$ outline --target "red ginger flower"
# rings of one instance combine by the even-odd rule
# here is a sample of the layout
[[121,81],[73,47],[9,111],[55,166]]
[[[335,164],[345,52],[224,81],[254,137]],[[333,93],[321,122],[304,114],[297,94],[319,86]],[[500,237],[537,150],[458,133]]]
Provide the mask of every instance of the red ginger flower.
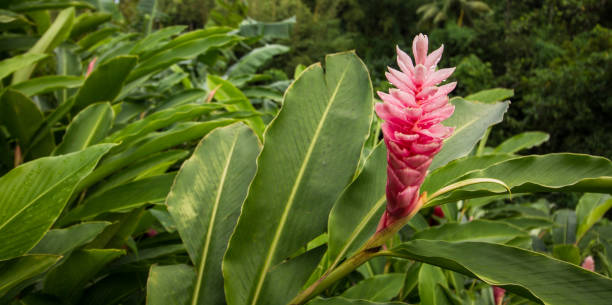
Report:
[[428,37],[419,33],[413,42],[414,65],[409,55],[397,48],[397,62],[401,71],[389,67],[385,77],[397,88],[390,89],[389,93],[377,92],[384,103],[377,103],[375,109],[379,117],[385,121],[382,125],[384,140],[388,150],[387,185],[386,189],[387,207],[379,224],[378,232],[398,220],[417,212],[420,207],[419,190],[434,156],[441,149],[443,140],[452,134],[454,128],[443,126],[441,122],[451,116],[455,107],[449,103],[448,94],[457,86],[455,82],[436,87],[441,82],[447,79],[453,72],[455,68],[435,69],[443,51],[443,46],[428,55]]

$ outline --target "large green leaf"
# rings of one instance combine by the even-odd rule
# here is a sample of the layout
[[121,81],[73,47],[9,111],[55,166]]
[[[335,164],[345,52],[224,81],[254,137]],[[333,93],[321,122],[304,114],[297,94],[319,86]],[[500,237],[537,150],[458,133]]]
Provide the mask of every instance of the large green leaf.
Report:
[[106,179],[94,188],[88,190],[88,195],[93,196],[118,186],[129,182],[133,180],[139,180],[144,178],[163,174],[174,164],[179,161],[186,158],[190,155],[190,152],[186,150],[178,150],[172,149],[153,154],[122,170],[116,174]]
[[[543,192],[556,191],[567,191],[609,193],[612,189],[612,162],[606,158],[568,153],[527,156],[516,158],[501,162],[484,169],[469,173],[456,180],[462,180],[476,178],[491,178],[500,180],[510,187],[513,193]],[[505,192],[504,188],[498,185],[485,183],[466,187],[434,200],[431,204],[437,204],[465,199],[489,196]]]
[[530,148],[541,144],[549,139],[549,134],[542,132],[525,132],[514,136],[506,140],[495,148],[492,153],[508,153],[508,154],[517,152],[521,150]]
[[20,1],[19,4],[11,5],[10,8],[11,10],[21,12],[26,12],[44,10],[65,8],[67,7],[88,8],[93,9],[94,7],[90,4],[85,1],[65,0],[34,0],[32,1]]
[[363,300],[348,299],[343,297],[335,297],[327,299],[321,298],[317,298],[306,304],[311,305],[401,305],[407,303],[395,302],[378,302]]
[[179,121],[186,121],[222,107],[221,105],[211,104],[206,104],[202,105],[196,104],[188,104],[156,112],[142,119],[130,124],[107,137],[104,142],[122,142],[122,146],[132,142],[136,139],[156,130],[169,126]]
[[192,58],[200,54],[204,53],[213,48],[219,48],[233,43],[237,41],[237,36],[223,34],[219,34],[203,38],[188,41],[173,47],[148,58],[139,63],[137,67],[130,73],[128,81],[131,82],[167,68],[180,61]]
[[0,61],[0,79],[4,78],[12,73],[21,69],[29,66],[49,56],[45,54],[25,53],[20,55],[14,56],[4,60]]
[[[3,91],[0,100],[0,121],[7,129],[12,136],[18,139],[18,144],[25,149],[29,148],[32,144],[34,136],[43,122],[43,115],[34,102],[20,92],[10,89]],[[52,150],[54,145],[52,136],[49,131],[42,131],[40,135],[43,141],[39,141],[36,148],[39,150],[33,155],[36,157],[47,155]]]
[[153,265],[150,270],[147,285],[147,305],[185,305],[189,303],[194,286],[196,275],[192,267],[185,265],[173,265],[163,266]]
[[510,89],[500,88],[489,89],[483,90],[473,94],[466,96],[465,99],[469,101],[476,101],[484,103],[493,103],[499,101],[503,101],[508,99],[514,96],[514,90]]
[[576,240],[581,240],[584,235],[595,223],[601,219],[604,215],[612,206],[612,197],[608,194],[597,194],[587,193],[581,197],[576,208],[576,213],[578,225]]
[[421,187],[421,192],[426,192],[431,194],[454,181],[459,177],[471,172],[484,169],[492,165],[511,159],[516,158],[516,156],[505,154],[495,154],[497,155],[474,156],[469,156],[452,161],[428,174]]
[[552,239],[555,244],[572,244],[576,242],[577,222],[577,217],[575,211],[568,209],[562,209],[557,211],[553,214],[553,218],[555,225],[552,230]]
[[[31,54],[42,54],[50,52],[68,37],[73,25],[75,14],[75,9],[71,7],[60,12],[57,16],[53,23],[36,43],[28,52]],[[29,79],[36,66],[35,64],[32,64],[19,70],[13,75],[12,84],[16,84]]]
[[385,194],[387,157],[387,151],[384,143],[380,143],[369,156],[361,173],[342,194],[334,205],[329,216],[328,231],[329,240],[327,257],[331,266],[336,265],[345,257],[350,255],[355,251],[375,232],[376,226],[385,208],[386,200]]
[[266,304],[271,299],[281,302],[287,302],[274,296],[285,291],[264,290],[264,286],[273,286],[277,283],[267,281],[275,266],[325,231],[327,216],[335,200],[354,175],[363,145],[367,137],[372,117],[372,87],[365,66],[354,53],[340,53],[327,57],[327,70],[325,74],[320,64],[311,65],[287,90],[282,109],[266,131],[264,148],[258,159],[258,171],[252,183],[240,217],[223,262],[226,297],[229,305],[244,304]]
[[532,299],[539,300],[545,304],[563,305],[586,304],[593,305],[608,304],[612,296],[612,280],[574,265],[554,259],[539,253],[514,247],[482,242],[453,242],[422,240],[415,240],[403,244],[389,251],[390,255],[421,261],[465,274],[479,279],[491,285],[499,286],[507,290]]
[[359,282],[342,293],[342,297],[353,299],[362,299],[372,301],[379,301],[377,302],[389,301],[398,295],[402,287],[404,281],[405,275],[401,273],[389,273],[385,274],[380,274]]
[[103,139],[111,128],[114,120],[114,113],[110,104],[106,103],[98,103],[90,105],[84,109],[72,120],[67,129],[62,142],[53,153],[59,155],[73,152],[81,150],[98,143]]
[[37,95],[54,91],[58,89],[75,88],[79,87],[83,84],[84,78],[79,76],[51,75],[34,78],[23,82],[10,87],[16,90],[22,92],[24,95],[29,96]]
[[0,297],[4,295],[12,288],[24,281],[44,272],[57,262],[62,257],[55,255],[26,255],[7,262],[7,264],[0,271]]
[[455,129],[452,135],[444,141],[443,147],[434,159],[429,170],[433,170],[448,163],[453,160],[464,156],[470,153],[477,142],[482,138],[489,127],[501,121],[508,107],[509,102],[503,102],[488,104],[473,102],[458,98],[455,98],[451,101],[455,108],[453,115],[448,119],[443,122],[444,125],[454,127]]
[[285,46],[276,44],[267,45],[254,49],[244,56],[237,62],[229,68],[227,74],[230,78],[233,77],[246,74],[252,74],[256,73],[257,69],[264,65],[271,59],[275,56],[281,54],[288,52],[289,48]]
[[79,152],[62,156],[41,158],[27,163],[14,169],[0,179],[0,242],[3,246],[0,250],[0,260],[4,260],[24,254],[33,247],[43,236],[59,215],[76,186],[81,180],[91,172],[98,161],[113,145],[107,144],[94,146]]
[[[225,105],[226,109],[230,111],[255,111],[255,110],[248,98],[237,88],[232,83],[221,78],[210,74],[207,77],[207,86],[210,92],[214,92],[214,99]],[[253,129],[261,140],[265,126],[262,119],[259,117],[255,117],[248,120],[249,126]]]
[[151,155],[183,143],[197,139],[202,137],[215,128],[231,124],[237,120],[233,119],[219,119],[205,122],[188,122],[180,124],[166,131],[150,134],[147,138],[126,150],[120,153],[105,159],[99,167],[80,184],[77,190],[81,190],[90,186],[120,169]]
[[523,236],[527,236],[527,232],[506,223],[497,221],[481,220],[475,220],[465,223],[454,223],[450,222],[440,226],[432,227],[418,232],[411,238],[416,239],[426,239],[452,241],[477,241],[503,243],[507,242],[517,237]]
[[421,305],[451,305],[444,292],[444,288],[448,288],[448,283],[443,271],[438,267],[427,264],[423,264],[419,270],[418,279],[418,289]]
[[296,22],[295,16],[286,19],[278,22],[261,22],[248,18],[241,22],[239,28],[239,34],[243,36],[252,37],[262,37],[265,39],[289,39],[291,35],[293,26]]
[[71,38],[74,39],[84,34],[95,30],[99,26],[104,23],[111,20],[112,15],[104,12],[86,12],[81,14],[76,18],[72,29],[70,35]]
[[152,49],[156,48],[160,42],[165,40],[183,31],[187,26],[168,26],[160,29],[146,36],[142,39],[134,46],[130,52],[132,54],[139,54]]
[[44,282],[44,292],[58,297],[64,300],[74,302],[80,295],[86,283],[90,280],[111,261],[125,254],[125,250],[113,249],[85,249],[73,252],[67,260],[57,267],[51,270],[47,275]]
[[63,229],[54,229],[47,232],[43,238],[33,249],[29,251],[29,254],[54,254],[63,255],[91,241],[107,227],[112,223],[103,221],[90,222],[86,222]]
[[137,62],[137,57],[133,56],[119,56],[108,61],[97,67],[87,78],[85,82],[78,92],[74,104],[74,108],[81,109],[93,103],[104,101],[113,102],[120,92],[128,75]]
[[124,212],[134,208],[139,207],[148,203],[156,203],[165,200],[174,180],[175,173],[169,173],[167,174],[146,178],[132,182],[116,187],[98,195],[90,197],[81,204],[69,212],[60,220],[60,224],[65,224],[80,220],[89,219],[103,213],[112,212]]
[[257,138],[253,132],[241,122],[215,130],[205,137],[195,150],[191,158],[185,161],[167,198],[168,211],[172,216],[189,255],[196,269],[196,279],[192,289],[188,293],[192,304],[220,304],[224,302],[223,281],[221,270],[221,262],[247,192],[256,169],[256,159],[260,150]]

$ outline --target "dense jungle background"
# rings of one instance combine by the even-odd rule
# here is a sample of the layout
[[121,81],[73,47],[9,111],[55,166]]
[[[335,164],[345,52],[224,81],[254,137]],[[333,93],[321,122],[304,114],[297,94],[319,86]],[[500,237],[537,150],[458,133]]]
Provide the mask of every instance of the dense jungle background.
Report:
[[[281,21],[295,16],[296,20],[291,38],[285,42],[292,49],[274,66],[290,75],[298,64],[308,65],[322,60],[325,54],[351,49],[364,59],[370,70],[375,88],[386,88],[384,72],[387,65],[394,65],[395,44],[405,49],[410,47],[412,37],[419,32],[428,33],[434,47],[445,41],[445,56],[440,65],[458,67],[452,78],[461,80],[454,94],[463,95],[494,87],[514,88],[513,104],[505,121],[490,135],[491,144],[497,144],[511,135],[530,130],[540,130],[550,134],[550,140],[537,148],[533,153],[569,151],[612,157],[612,132],[612,61],[610,54],[612,43],[612,3],[605,0],[495,1],[439,0],[432,1],[422,0],[407,1],[401,0],[259,0],[239,1],[190,0],[159,0],[154,26],[159,27],[178,24],[201,29],[206,23],[221,24],[234,21],[238,23],[246,16],[261,21]],[[138,8],[138,0],[121,0],[121,9],[126,17],[126,24],[138,27],[145,17]]]

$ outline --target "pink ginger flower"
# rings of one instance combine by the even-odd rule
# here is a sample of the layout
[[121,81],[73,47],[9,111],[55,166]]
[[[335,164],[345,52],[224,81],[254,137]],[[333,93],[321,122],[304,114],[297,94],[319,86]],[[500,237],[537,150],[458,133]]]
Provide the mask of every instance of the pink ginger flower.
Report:
[[590,255],[584,259],[584,260],[581,266],[583,268],[590,271],[595,271],[595,263],[593,257]]
[[96,57],[94,57],[90,62],[88,65],[88,68],[86,73],[86,77],[88,77],[94,69],[96,63],[98,58]]
[[502,304],[505,293],[506,292],[505,289],[495,286],[493,286],[493,290],[495,305],[500,305]]
[[446,79],[454,72],[454,68],[436,69],[437,64],[441,58],[443,46],[428,55],[428,37],[419,33],[413,41],[414,64],[409,55],[397,48],[397,62],[401,71],[389,67],[385,77],[397,88],[390,89],[389,93],[377,92],[383,102],[376,104],[375,110],[379,117],[385,121],[381,126],[388,152],[387,183],[386,189],[387,207],[378,226],[378,232],[398,220],[417,212],[422,203],[419,199],[419,190],[434,156],[440,151],[444,139],[450,136],[454,129],[441,124],[441,122],[451,116],[455,107],[449,103],[448,94],[456,87],[456,81],[438,87],[437,85]]

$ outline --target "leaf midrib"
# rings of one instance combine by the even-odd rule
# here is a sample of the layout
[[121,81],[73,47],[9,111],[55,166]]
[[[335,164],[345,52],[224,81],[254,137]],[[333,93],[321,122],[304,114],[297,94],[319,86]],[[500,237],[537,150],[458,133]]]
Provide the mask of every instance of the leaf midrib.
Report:
[[316,143],[331,107],[335,101],[338,92],[348,70],[349,66],[347,65],[344,69],[325,110],[322,115],[309,146],[295,181],[292,187],[292,189],[278,226],[275,233],[263,267],[260,273],[251,303],[252,305],[256,304],[264,282],[267,271],[270,267],[275,250],[277,246],[287,218],[292,206],[307,165],[309,162]]
[[[1,230],[16,217],[20,214],[25,210],[27,209],[37,201],[44,196],[54,189],[60,184],[64,182],[73,176],[75,172],[79,172],[82,168],[86,167],[89,164],[85,164],[85,165],[80,167],[74,171],[69,175],[67,175],[63,178],[54,184],[45,191],[40,194],[27,203],[23,208],[18,211],[11,217],[7,219],[4,223],[0,224],[0,230]],[[75,187],[76,189],[76,184],[72,190],[73,192]]]
[[203,276],[204,271],[209,248],[212,237],[212,233],[214,226],[222,193],[224,188],[225,181],[227,177],[228,170],[230,165],[238,138],[239,133],[240,132],[236,131],[229,154],[227,157],[217,192],[217,194],[211,215],[203,251],[198,269],[196,284],[194,288],[194,291],[191,304],[193,305],[197,305],[202,282]]
[[328,269],[329,270],[335,267],[343,257],[346,253],[359,234],[367,224],[372,217],[376,214],[376,212],[385,201],[386,197],[384,194],[380,199],[377,200],[373,207],[360,222],[356,228],[352,232],[344,247],[342,248],[337,257],[333,263]]

